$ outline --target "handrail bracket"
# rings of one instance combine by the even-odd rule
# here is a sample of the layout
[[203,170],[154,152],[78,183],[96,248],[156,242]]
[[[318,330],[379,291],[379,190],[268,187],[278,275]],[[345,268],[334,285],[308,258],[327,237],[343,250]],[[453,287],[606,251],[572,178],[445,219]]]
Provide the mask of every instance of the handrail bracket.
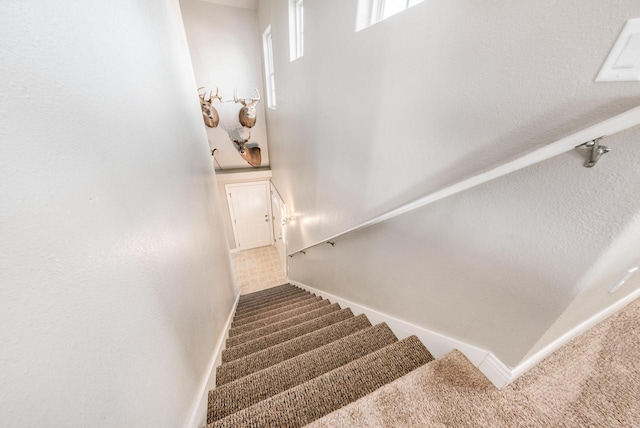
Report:
[[598,143],[605,137],[603,136],[580,145],[591,149],[589,159],[586,160],[583,167],[590,168],[596,165],[600,158],[611,150],[609,147],[601,145]]

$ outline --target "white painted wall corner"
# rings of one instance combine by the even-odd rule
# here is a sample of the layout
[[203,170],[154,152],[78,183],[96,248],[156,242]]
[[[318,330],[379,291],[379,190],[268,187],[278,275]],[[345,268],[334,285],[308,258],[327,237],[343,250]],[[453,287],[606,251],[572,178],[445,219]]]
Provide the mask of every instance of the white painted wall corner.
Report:
[[539,363],[545,358],[572,340],[620,310],[635,300],[640,297],[640,288],[603,309],[574,327],[539,351],[528,358],[519,363],[515,368],[511,369],[511,377],[510,382],[516,379]]
[[221,364],[222,358],[222,352],[224,348],[224,344],[227,338],[236,308],[239,302],[240,294],[238,293],[223,328],[223,333],[215,346],[208,363],[207,369],[203,377],[196,395],[190,412],[184,428],[200,428],[206,426],[206,417],[208,401],[208,392],[215,387],[216,367]]
[[570,341],[624,307],[640,296],[640,288],[584,321],[529,358],[512,368],[503,363],[496,355],[489,351],[463,342],[456,339],[415,325],[375,310],[290,279],[290,283],[342,306],[351,308],[355,315],[364,313],[373,324],[385,322],[400,339],[413,335],[417,336],[432,354],[436,358],[456,349],[463,353],[487,378],[496,388],[501,389],[512,382]]

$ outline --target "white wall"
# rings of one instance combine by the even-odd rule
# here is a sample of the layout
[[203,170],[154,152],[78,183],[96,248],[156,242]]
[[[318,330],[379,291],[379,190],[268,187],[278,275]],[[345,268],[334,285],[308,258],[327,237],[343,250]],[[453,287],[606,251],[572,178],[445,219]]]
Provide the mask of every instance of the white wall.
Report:
[[[604,252],[595,265],[591,267],[578,287],[579,293],[563,313],[535,345],[527,355],[527,357],[531,356],[554,340],[600,311],[612,305],[640,288],[640,275],[637,271],[625,284],[612,293],[608,291],[623,278],[629,270],[640,265],[640,211],[635,216],[617,236],[615,240]],[[637,199],[639,186],[629,186],[623,195],[617,195],[627,199],[627,204],[636,202],[631,200]],[[597,221],[608,221],[608,214]]]
[[[618,277],[595,279],[594,263],[603,258],[603,252],[624,244],[629,222],[640,209],[640,175],[636,172],[640,161],[639,128],[609,138],[613,151],[593,169],[585,169],[576,153],[568,153],[479,186],[337,240],[335,246],[321,245],[289,260],[290,278],[459,340],[491,351],[512,368],[520,361],[560,316],[584,287],[593,288],[592,303],[583,314],[573,314],[570,320],[574,325],[638,287],[631,283],[613,297],[606,292],[628,268],[640,263],[640,251],[629,251],[618,268],[608,267]],[[552,332],[546,339],[547,343],[565,331]]]
[[[259,3],[260,30],[271,24],[274,41],[278,109],[267,111],[273,181],[287,201],[295,221],[288,227],[289,251],[326,238],[412,200],[542,146],[640,104],[640,84],[592,82],[626,19],[640,16],[640,3],[626,0],[612,4],[594,1],[487,2],[427,1],[363,31],[355,32],[356,0],[305,0],[305,57],[289,63],[287,1],[264,0]],[[528,353],[582,290],[608,288],[597,277],[608,268],[611,274],[637,256],[595,272],[610,248],[618,248],[640,207],[628,195],[638,191],[638,149],[632,144],[638,130],[606,140],[619,154],[610,154],[593,170],[584,169],[577,153],[570,153],[341,240],[334,249],[324,245],[290,261],[290,278],[493,351],[508,365],[515,365]],[[569,324],[586,315],[574,313]]]
[[[263,100],[257,105],[257,123],[251,130],[250,142],[260,144],[262,159],[262,166],[269,166],[269,159],[265,112],[266,97],[263,88],[261,53],[261,36],[258,31],[257,10],[215,4],[198,0],[180,0],[187,38],[197,84],[214,90],[218,87],[224,100],[233,100],[233,90],[237,87],[239,97],[255,97],[254,86],[258,88]],[[232,102],[221,104],[216,100],[214,106],[220,114],[220,125],[216,128],[206,128],[211,147],[218,149],[216,158],[222,169],[243,168],[252,168],[239,154],[223,128],[239,124],[238,115],[241,105]]]
[[9,427],[54,426],[124,427],[129,426],[179,427],[185,423],[198,396],[208,363],[237,293],[231,277],[229,257],[219,214],[216,181],[208,152],[178,2],[170,0],[26,2],[10,0],[0,3],[0,204],[0,339],[0,425]]
[[305,0],[305,57],[289,62],[287,0],[262,0],[259,5],[260,32],[271,24],[274,44],[278,109],[267,111],[271,161],[275,183],[299,215],[313,217],[314,224],[290,233],[290,250],[335,234],[402,204],[612,116],[640,104],[640,86],[636,83],[593,83],[595,77],[627,18],[640,16],[640,3],[633,0],[622,0],[613,7],[610,2],[574,0],[561,1],[474,1],[428,0],[363,31],[355,32],[357,0]]

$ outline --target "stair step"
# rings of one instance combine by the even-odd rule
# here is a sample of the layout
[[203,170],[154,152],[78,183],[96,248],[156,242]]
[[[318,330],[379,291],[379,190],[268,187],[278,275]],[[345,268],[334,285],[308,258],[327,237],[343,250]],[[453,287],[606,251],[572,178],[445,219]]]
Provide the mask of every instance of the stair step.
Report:
[[245,301],[241,302],[239,301],[237,309],[243,311],[251,308],[255,306],[260,305],[270,300],[289,295],[293,293],[298,293],[306,291],[296,287],[292,286],[285,289],[281,289],[273,292],[253,299],[249,301]]
[[250,312],[255,312],[263,309],[266,307],[281,303],[295,298],[312,295],[311,293],[297,288],[296,290],[284,291],[269,297],[241,307],[237,307],[233,318],[237,319],[241,315],[243,316]]
[[244,377],[325,345],[372,326],[364,314],[362,314],[337,323],[303,335],[290,340],[270,347],[252,354],[218,366],[216,370],[216,386],[220,386]]
[[306,300],[293,305],[288,306],[264,313],[270,315],[263,318],[259,318],[236,327],[229,330],[229,337],[233,337],[242,334],[246,333],[259,328],[300,315],[301,315],[331,304],[328,300],[322,300],[322,298],[316,297],[315,298]]
[[297,290],[300,290],[300,288],[294,286],[288,285],[276,287],[263,290],[247,295],[241,295],[238,302],[238,308],[242,308],[250,306],[277,295]]
[[396,337],[386,324],[379,324],[348,336],[326,345],[240,379],[210,391],[208,398],[208,415],[207,424],[223,418],[277,394],[337,368],[398,341]]
[[255,292],[243,295],[240,296],[239,301],[239,305],[259,299],[281,291],[294,288],[299,288],[290,284],[283,284],[278,286],[277,286]]
[[348,308],[333,312],[328,314],[291,327],[284,330],[273,333],[222,351],[222,362],[225,363],[265,349],[278,344],[292,339],[347,319],[353,317],[352,311]]
[[339,310],[341,309],[338,303],[327,305],[311,311],[259,328],[253,330],[233,337],[229,337],[226,342],[226,346],[228,349],[251,341],[289,328],[305,322]]
[[399,378],[432,360],[432,356],[416,336],[411,336],[322,375],[278,394],[208,425],[215,428],[244,426],[275,427],[301,427],[350,403]]
[[230,328],[234,328],[264,317],[268,317],[267,313],[279,310],[288,306],[300,303],[310,299],[321,300],[322,298],[313,294],[305,294],[298,297],[291,298],[257,310],[240,314],[234,318]]

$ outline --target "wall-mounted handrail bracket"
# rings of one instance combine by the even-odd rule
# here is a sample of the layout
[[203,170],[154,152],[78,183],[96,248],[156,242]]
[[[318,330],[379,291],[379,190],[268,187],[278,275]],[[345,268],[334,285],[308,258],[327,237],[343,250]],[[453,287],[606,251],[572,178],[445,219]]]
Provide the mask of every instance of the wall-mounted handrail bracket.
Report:
[[591,141],[585,143],[581,145],[591,149],[589,159],[584,162],[584,167],[590,168],[596,165],[599,159],[606,153],[610,152],[610,148],[599,144],[600,140],[604,139],[604,136],[595,139]]
[[333,247],[335,246],[335,242],[329,241],[325,242]]
[[298,251],[301,252],[299,253],[306,254],[306,251],[300,250],[302,251]]

